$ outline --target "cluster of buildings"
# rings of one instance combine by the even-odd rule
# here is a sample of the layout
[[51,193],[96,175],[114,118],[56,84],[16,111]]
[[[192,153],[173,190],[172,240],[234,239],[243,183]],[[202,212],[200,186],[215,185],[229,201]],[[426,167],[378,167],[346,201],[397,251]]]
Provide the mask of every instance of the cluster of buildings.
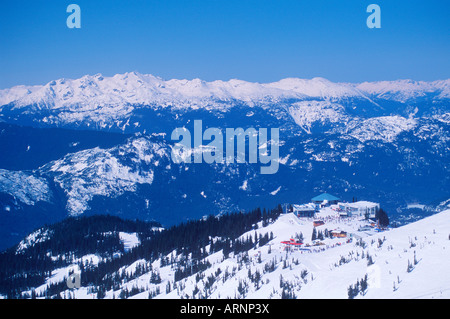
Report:
[[299,217],[316,217],[322,208],[329,207],[335,211],[340,217],[352,217],[356,216],[363,217],[367,219],[375,219],[377,211],[381,208],[379,203],[366,201],[344,202],[337,197],[327,193],[323,193],[312,198],[310,203],[301,205],[292,205],[292,212]]
[[[376,226],[376,214],[380,208],[380,204],[375,202],[363,201],[345,202],[337,197],[327,193],[324,193],[312,198],[310,203],[299,205],[291,205],[291,212],[295,214],[300,218],[313,218],[313,228],[322,226],[331,221],[331,225],[337,226],[332,220],[343,218],[355,218],[360,220],[365,219],[370,223],[359,228],[358,231],[372,231]],[[334,238],[344,238],[356,236],[353,232],[349,234],[345,231],[338,228],[329,232],[330,236]],[[303,243],[297,240],[291,238],[289,241],[280,242],[286,246],[298,248],[299,249]],[[314,244],[322,244],[317,242]],[[306,248],[301,248],[303,250]]]

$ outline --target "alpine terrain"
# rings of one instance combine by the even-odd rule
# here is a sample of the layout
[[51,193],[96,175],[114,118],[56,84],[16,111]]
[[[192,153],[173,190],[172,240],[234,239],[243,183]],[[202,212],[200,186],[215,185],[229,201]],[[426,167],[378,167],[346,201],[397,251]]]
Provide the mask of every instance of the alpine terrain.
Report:
[[[87,75],[79,79],[59,79],[39,86],[18,86],[0,91],[0,249],[14,247],[33,230],[71,218],[107,215],[159,224],[165,228],[209,215],[218,216],[241,211],[248,212],[257,207],[274,207],[278,204],[307,203],[312,196],[328,191],[347,202],[354,198],[380,203],[394,224],[401,225],[447,209],[450,198],[450,80],[427,82],[405,80],[358,83],[335,83],[322,78],[304,79],[290,78],[271,83],[253,83],[235,79],[227,81],[165,80],[155,76],[132,72],[113,76]],[[171,138],[175,128],[186,128],[192,132],[195,120],[201,120],[203,129],[217,128],[225,132],[227,128],[280,128],[278,168],[275,174],[260,174],[261,163],[174,163],[170,154],[178,141]],[[289,267],[305,267],[309,275],[297,280],[316,285],[320,282],[309,278],[320,269],[289,261]],[[245,296],[270,293],[260,289],[249,288]],[[271,227],[288,222],[289,217],[275,220]],[[219,254],[210,256],[212,265],[222,259]],[[275,279],[262,276],[261,280],[269,280],[274,284]],[[213,294],[213,287],[201,296]],[[204,146],[191,151],[205,152]],[[331,261],[327,260],[324,267],[328,270]],[[342,258],[356,258],[345,253]],[[306,288],[297,293],[307,295]],[[226,264],[219,268],[225,272]]]
[[450,266],[450,209],[394,229],[377,226],[363,216],[339,217],[336,204],[320,208],[315,217],[299,217],[293,213],[283,213],[281,207],[269,210],[256,208],[247,213],[234,213],[207,217],[164,229],[157,223],[124,220],[110,215],[72,217],[58,223],[40,228],[28,235],[15,246],[0,254],[0,296],[7,298],[67,298],[132,299],[163,298],[191,299],[212,298],[255,299],[294,298],[450,298],[450,279],[447,274]]

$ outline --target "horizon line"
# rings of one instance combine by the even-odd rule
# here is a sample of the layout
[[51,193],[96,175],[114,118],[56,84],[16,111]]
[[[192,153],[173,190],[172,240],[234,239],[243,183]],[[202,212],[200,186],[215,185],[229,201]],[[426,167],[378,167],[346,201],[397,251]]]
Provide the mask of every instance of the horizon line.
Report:
[[54,81],[65,80],[73,81],[81,79],[85,77],[95,77],[99,76],[108,78],[112,78],[118,75],[125,75],[132,74],[144,76],[150,76],[165,82],[176,80],[174,81],[192,81],[199,80],[206,83],[222,82],[239,81],[257,84],[270,84],[279,82],[290,79],[310,81],[317,80],[323,80],[337,84],[358,84],[369,83],[392,82],[408,82],[406,81],[416,82],[431,83],[450,80],[450,78],[443,78],[432,80],[418,80],[410,78],[398,78],[394,80],[379,80],[367,81],[369,80],[355,82],[351,81],[333,81],[323,76],[305,77],[290,76],[279,78],[278,80],[265,82],[261,81],[253,81],[245,80],[235,77],[225,79],[205,80],[199,77],[185,78],[187,77],[173,78],[166,78],[150,73],[144,73],[135,70],[122,73],[116,73],[112,75],[106,75],[98,72],[93,74],[89,73],[79,77],[59,77],[46,82],[43,84],[19,84],[7,87],[0,88],[0,90],[7,90],[16,87],[42,87]]

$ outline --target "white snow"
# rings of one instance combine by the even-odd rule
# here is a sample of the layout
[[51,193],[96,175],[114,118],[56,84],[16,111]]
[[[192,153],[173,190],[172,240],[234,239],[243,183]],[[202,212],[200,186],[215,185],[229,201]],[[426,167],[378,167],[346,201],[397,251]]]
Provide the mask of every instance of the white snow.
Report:
[[5,105],[9,103],[17,100],[36,91],[40,90],[43,86],[29,86],[19,85],[21,86],[17,86],[7,89],[0,90],[0,106]]
[[363,142],[370,140],[378,140],[386,142],[393,142],[400,133],[410,130],[417,126],[417,120],[413,119],[409,119],[399,116],[385,116],[381,117],[377,117],[371,118],[361,121],[350,122],[348,130],[350,136],[354,137],[360,141]]
[[[15,110],[27,108],[26,112],[37,112],[50,109],[59,111],[42,119],[48,124],[75,123],[82,121],[103,128],[110,127],[113,123],[122,130],[131,125],[138,128],[139,122],[130,123],[130,117],[135,109],[144,106],[159,108],[220,110],[224,112],[235,105],[244,103],[250,107],[292,99],[305,102],[312,99],[318,99],[322,102],[330,103],[351,98],[361,99],[372,103],[371,98],[391,99],[402,102],[429,94],[435,94],[437,99],[448,99],[450,95],[450,80],[428,82],[405,80],[373,82],[366,82],[358,84],[346,83],[335,83],[322,78],[305,79],[289,78],[270,83],[256,83],[233,79],[228,81],[216,81],[208,82],[198,79],[189,80],[179,79],[165,80],[159,77],[132,72],[105,77],[100,74],[84,76],[78,79],[61,79],[49,82],[45,85],[32,87],[18,86],[8,89],[0,90],[0,110],[10,102]],[[295,107],[291,112],[296,119],[304,117],[301,109]],[[323,117],[329,121],[337,117],[330,109]],[[309,121],[300,120],[302,128],[307,130]],[[252,116],[254,112],[248,112],[246,116]]]
[[283,79],[277,82],[267,84],[267,86],[277,88],[302,94],[309,97],[330,98],[357,97],[366,98],[359,90],[349,85],[341,83],[335,83],[323,78],[316,77],[310,80],[295,78],[291,78]]
[[300,126],[306,133],[311,133],[311,128],[314,123],[319,123],[323,124],[328,123],[335,123],[340,122],[344,123],[348,121],[348,117],[345,113],[344,106],[326,101],[303,101],[292,104],[289,109],[289,113],[292,117],[296,124]]
[[123,242],[125,251],[126,252],[139,245],[140,243],[140,241],[137,235],[137,233],[131,233],[119,232],[119,237],[122,242]]
[[0,169],[0,191],[8,194],[12,196],[17,200],[27,205],[34,205],[40,201],[50,202],[52,195],[46,179],[34,176],[31,172],[21,171],[12,171]]
[[245,191],[248,189],[248,180],[246,180],[248,179],[244,180],[243,184],[238,188]]
[[281,189],[281,187],[280,185],[277,189],[269,193],[272,195],[276,195]]
[[162,158],[168,159],[168,151],[159,144],[150,142],[147,138],[138,138],[130,141],[126,144],[111,148],[106,150],[98,148],[85,150],[69,154],[38,169],[52,176],[55,182],[59,184],[68,197],[67,208],[71,215],[78,215],[89,209],[89,201],[97,195],[116,197],[127,191],[135,191],[138,184],[152,184],[154,175],[153,166],[157,166]]
[[450,80],[429,82],[408,80],[398,80],[396,81],[365,82],[355,86],[359,90],[369,95],[374,95],[380,98],[393,99],[402,102],[406,102],[411,99],[421,97],[428,93],[439,92],[439,98],[450,98]]
[[16,254],[20,252],[37,243],[46,241],[49,237],[51,235],[49,231],[47,229],[43,229],[41,228],[28,235],[27,237],[20,241],[16,250]]
[[[236,255],[232,253],[225,259],[221,251],[209,255],[206,259],[211,263],[211,267],[202,273],[203,279],[197,280],[195,275],[180,280],[174,289],[174,268],[169,265],[162,267],[159,259],[151,263],[152,269],[160,274],[162,280],[160,284],[149,283],[150,272],[122,284],[122,289],[136,287],[140,288],[144,291],[131,297],[132,299],[148,298],[149,292],[160,291],[154,298],[192,298],[196,286],[199,292],[194,297],[201,298],[206,291],[209,298],[260,298],[265,299],[280,298],[282,293],[281,283],[297,298],[348,298],[348,288],[368,274],[368,289],[363,293],[358,294],[355,298],[450,298],[450,277],[447,272],[450,267],[450,209],[397,229],[392,229],[379,233],[370,228],[365,220],[356,218],[339,218],[330,206],[321,212],[325,224],[316,228],[322,232],[326,229],[346,231],[349,237],[311,241],[314,218],[299,218],[290,213],[282,215],[274,222],[265,227],[259,223],[258,228],[241,235],[242,239],[269,234],[274,238],[262,247],[258,246],[248,251],[248,262],[241,261],[245,254]],[[303,250],[286,250],[286,246],[280,242],[296,238],[301,233],[304,239]],[[87,287],[83,287],[71,291],[72,296],[79,298],[95,298],[96,294]],[[70,266],[54,272],[48,282],[57,282],[66,279]],[[134,272],[137,265],[150,264],[145,260],[138,260],[133,263],[120,269],[130,274]],[[121,234],[123,238],[133,245],[139,244],[133,234]],[[249,273],[253,276],[257,271],[262,278],[257,285],[249,279]],[[205,290],[206,278],[214,274],[214,280],[210,290]],[[106,298],[118,298],[120,291],[109,290],[106,294]],[[239,283],[244,284],[246,290],[244,294],[238,292]],[[178,258],[177,251],[172,251],[167,258]],[[165,292],[169,281],[172,288],[170,292]],[[267,268],[271,263],[275,263],[272,271]],[[358,231],[363,225],[365,230]],[[369,265],[369,256],[373,264]],[[407,272],[408,262],[411,266]],[[209,244],[205,249],[209,251]]]
[[414,204],[410,203],[412,204],[407,204],[407,209],[419,209],[423,210],[426,206],[426,205],[416,203]]

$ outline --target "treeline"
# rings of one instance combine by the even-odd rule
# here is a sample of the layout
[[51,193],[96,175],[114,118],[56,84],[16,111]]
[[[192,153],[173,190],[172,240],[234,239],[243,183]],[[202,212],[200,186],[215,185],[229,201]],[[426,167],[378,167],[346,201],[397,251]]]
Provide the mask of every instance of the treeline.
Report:
[[0,293],[9,297],[18,296],[20,292],[43,284],[46,278],[50,276],[52,270],[72,264],[75,259],[90,254],[97,254],[106,258],[118,252],[123,253],[124,248],[117,232],[136,232],[141,236],[147,238],[153,233],[152,227],[161,227],[160,223],[124,220],[117,217],[105,215],[97,215],[86,217],[71,217],[50,226],[40,227],[41,238],[25,248],[18,250],[19,245],[0,253]]
[[213,243],[213,249],[217,251],[222,249],[226,239],[234,239],[238,237],[242,234],[256,227],[257,223],[262,222],[263,226],[275,219],[282,213],[282,209],[280,205],[277,208],[269,210],[257,208],[247,213],[242,212],[225,214],[220,216],[208,216],[206,219],[190,221],[170,228],[163,232],[158,233],[148,241],[144,241],[138,248],[147,252],[167,254],[175,249],[181,253],[183,250],[191,252],[197,251],[201,248],[211,243],[211,238],[217,237],[223,239],[217,243]]
[[[20,297],[21,292],[43,284],[53,270],[73,263],[75,259],[90,254],[96,254],[105,258],[95,266],[89,265],[79,262],[82,286],[96,286],[101,297],[104,291],[119,288],[121,283],[131,279],[129,274],[119,272],[120,268],[129,265],[138,260],[145,259],[150,263],[158,259],[165,265],[173,262],[164,257],[173,251],[191,258],[186,265],[176,264],[177,279],[188,276],[196,271],[209,266],[200,260],[206,256],[204,247],[209,245],[209,254],[221,250],[227,253],[232,251],[236,253],[254,245],[259,242],[263,243],[269,241],[268,234],[252,239],[251,243],[245,240],[236,240],[239,236],[248,231],[257,228],[258,222],[265,226],[277,218],[283,211],[280,205],[269,210],[257,208],[247,213],[239,212],[226,214],[219,216],[212,216],[199,220],[188,221],[161,231],[152,228],[161,227],[160,223],[123,220],[117,217],[102,215],[74,218],[69,218],[59,223],[47,227],[49,236],[45,239],[35,243],[17,254],[16,247],[0,254],[0,294],[13,298]],[[125,251],[118,232],[137,233],[141,244],[129,251]],[[65,285],[53,285],[52,295],[67,289]],[[149,271],[148,267],[138,270],[135,276]]]
[[[241,244],[248,245],[245,241],[234,240],[247,231],[257,228],[259,222],[266,225],[277,218],[283,211],[279,204],[275,209],[267,210],[258,208],[246,213],[241,212],[224,214],[220,216],[209,216],[204,219],[185,222],[160,232],[153,233],[151,237],[143,240],[141,244],[124,254],[119,258],[105,260],[99,263],[97,267],[85,271],[81,276],[83,286],[91,285],[101,285],[99,278],[111,278],[107,275],[115,272],[122,267],[131,264],[137,260],[144,259],[150,262],[160,259],[165,266],[171,263],[165,257],[173,251],[184,256],[192,255],[189,267],[204,269],[204,263],[195,261],[206,256],[206,252],[202,249],[210,244],[209,254],[222,250],[230,252],[233,246],[237,247]],[[190,275],[190,271],[185,269],[184,265],[178,265],[177,279]],[[115,286],[112,281],[102,283],[110,287]]]

